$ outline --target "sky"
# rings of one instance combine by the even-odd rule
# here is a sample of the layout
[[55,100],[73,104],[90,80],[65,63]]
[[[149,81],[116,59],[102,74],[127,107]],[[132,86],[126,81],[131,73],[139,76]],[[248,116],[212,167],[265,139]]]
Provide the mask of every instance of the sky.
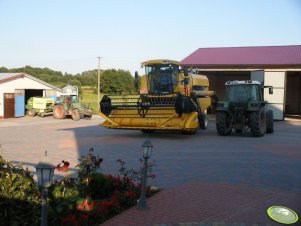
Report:
[[0,0],[0,66],[11,68],[22,67],[28,65],[35,67],[46,67],[51,69],[74,74],[98,68],[98,57],[101,57],[100,68],[104,70],[113,68],[118,69],[129,70],[133,75],[136,70],[143,74],[140,63],[147,60],[156,59],[171,59],[180,61],[199,48],[216,47],[263,46],[301,45],[301,0],[174,0],[42,0]]

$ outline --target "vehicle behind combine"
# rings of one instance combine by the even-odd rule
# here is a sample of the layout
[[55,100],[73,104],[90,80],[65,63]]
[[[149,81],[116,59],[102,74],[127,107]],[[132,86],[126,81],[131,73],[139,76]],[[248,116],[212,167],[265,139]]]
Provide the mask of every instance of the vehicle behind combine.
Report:
[[229,81],[225,83],[226,87],[226,91],[225,100],[217,103],[216,124],[217,132],[221,135],[230,135],[233,129],[238,133],[241,133],[250,129],[252,136],[258,137],[259,136],[263,136],[265,132],[269,133],[273,133],[274,129],[273,122],[273,110],[267,110],[267,102],[263,98],[263,88],[269,88],[269,94],[273,93],[272,87],[265,87],[257,81]]
[[27,102],[26,106],[25,106],[27,114],[32,117],[36,115],[43,117],[47,115],[51,115],[52,113],[54,104],[54,100],[52,98],[38,97],[31,97]]
[[92,116],[92,111],[84,105],[78,101],[78,89],[76,86],[72,86],[68,85],[61,90],[63,90],[63,94],[59,97],[59,102],[54,105],[53,110],[53,114],[54,118],[60,119],[64,119],[67,116],[71,116],[73,120],[77,121],[81,118],[90,119]]
[[107,128],[118,129],[131,129],[140,130],[146,133],[152,132],[156,130],[168,130],[181,131],[187,134],[194,134],[199,127],[203,129],[207,128],[208,119],[206,113],[208,108],[211,104],[210,96],[214,95],[214,91],[209,91],[209,82],[206,76],[190,73],[186,70],[179,70],[179,62],[170,60],[154,60],[141,63],[145,68],[145,75],[139,78],[137,72],[135,76],[136,81],[140,80],[140,85],[136,84],[139,91],[139,95],[118,96],[110,96],[104,95],[100,103],[100,114],[105,120],[101,125]]

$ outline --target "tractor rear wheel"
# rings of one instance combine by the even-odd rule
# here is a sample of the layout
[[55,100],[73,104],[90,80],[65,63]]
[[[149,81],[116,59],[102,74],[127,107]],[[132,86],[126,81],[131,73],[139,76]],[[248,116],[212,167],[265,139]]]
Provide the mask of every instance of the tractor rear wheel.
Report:
[[230,125],[227,112],[222,111],[218,111],[216,115],[216,126],[218,134],[224,136],[231,134],[232,131],[232,127],[231,129]]
[[53,114],[54,118],[59,119],[64,119],[65,117],[65,113],[62,105],[55,105],[53,109]]
[[259,111],[251,112],[250,115],[250,125],[249,125],[251,132],[252,136],[257,137],[263,136],[265,131],[266,122],[265,113],[263,108],[260,108]]
[[268,110],[266,113],[266,132],[269,133],[273,133],[274,131],[274,127],[273,120],[274,122],[273,112],[272,110]]
[[27,115],[34,117],[36,115],[36,111],[33,109],[29,109],[27,113],[29,114]]
[[74,121],[76,121],[80,120],[80,113],[78,109],[73,109],[71,113],[71,116]]

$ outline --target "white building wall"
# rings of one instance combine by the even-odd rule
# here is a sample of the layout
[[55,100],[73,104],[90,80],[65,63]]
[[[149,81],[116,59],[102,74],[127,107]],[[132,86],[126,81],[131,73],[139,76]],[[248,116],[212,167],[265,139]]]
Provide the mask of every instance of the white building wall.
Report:
[[[34,89],[51,90],[52,88],[33,80],[24,76],[23,78],[19,78],[8,81],[0,84],[0,116],[3,116],[4,114],[4,93],[14,93],[15,91],[15,89]],[[56,91],[56,96],[59,96],[61,93],[62,92]]]
[[271,96],[267,88],[264,90],[264,97],[265,99],[268,103],[268,109],[272,109],[274,114],[274,119],[279,120],[283,120],[284,118],[284,109],[285,89],[285,82],[286,72],[284,71],[265,71],[264,78],[264,85],[267,86],[273,86],[273,93]]

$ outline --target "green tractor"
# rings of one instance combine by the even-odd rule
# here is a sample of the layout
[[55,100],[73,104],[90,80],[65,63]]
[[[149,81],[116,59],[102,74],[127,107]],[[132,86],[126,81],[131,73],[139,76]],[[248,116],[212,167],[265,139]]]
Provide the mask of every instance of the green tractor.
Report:
[[52,98],[38,97],[32,97],[28,99],[26,106],[25,105],[27,115],[34,117],[36,115],[43,117],[47,115],[51,115],[53,111],[54,101]]
[[63,90],[63,94],[59,97],[59,102],[54,105],[53,110],[53,114],[54,118],[59,119],[63,119],[67,117],[65,116],[71,116],[73,120],[78,121],[76,120],[80,120],[80,118],[91,119],[92,115],[92,111],[83,104],[78,101],[78,91],[77,87],[68,85],[61,90]]
[[233,128],[237,133],[241,133],[250,130],[253,137],[258,137],[263,136],[265,132],[268,133],[273,133],[274,129],[273,120],[273,110],[267,110],[267,102],[263,98],[263,92],[264,88],[269,88],[269,94],[273,94],[273,87],[269,86],[265,87],[258,81],[229,81],[225,83],[226,87],[226,91],[225,100],[217,102],[216,113],[216,126],[218,134],[223,136],[231,134]]

